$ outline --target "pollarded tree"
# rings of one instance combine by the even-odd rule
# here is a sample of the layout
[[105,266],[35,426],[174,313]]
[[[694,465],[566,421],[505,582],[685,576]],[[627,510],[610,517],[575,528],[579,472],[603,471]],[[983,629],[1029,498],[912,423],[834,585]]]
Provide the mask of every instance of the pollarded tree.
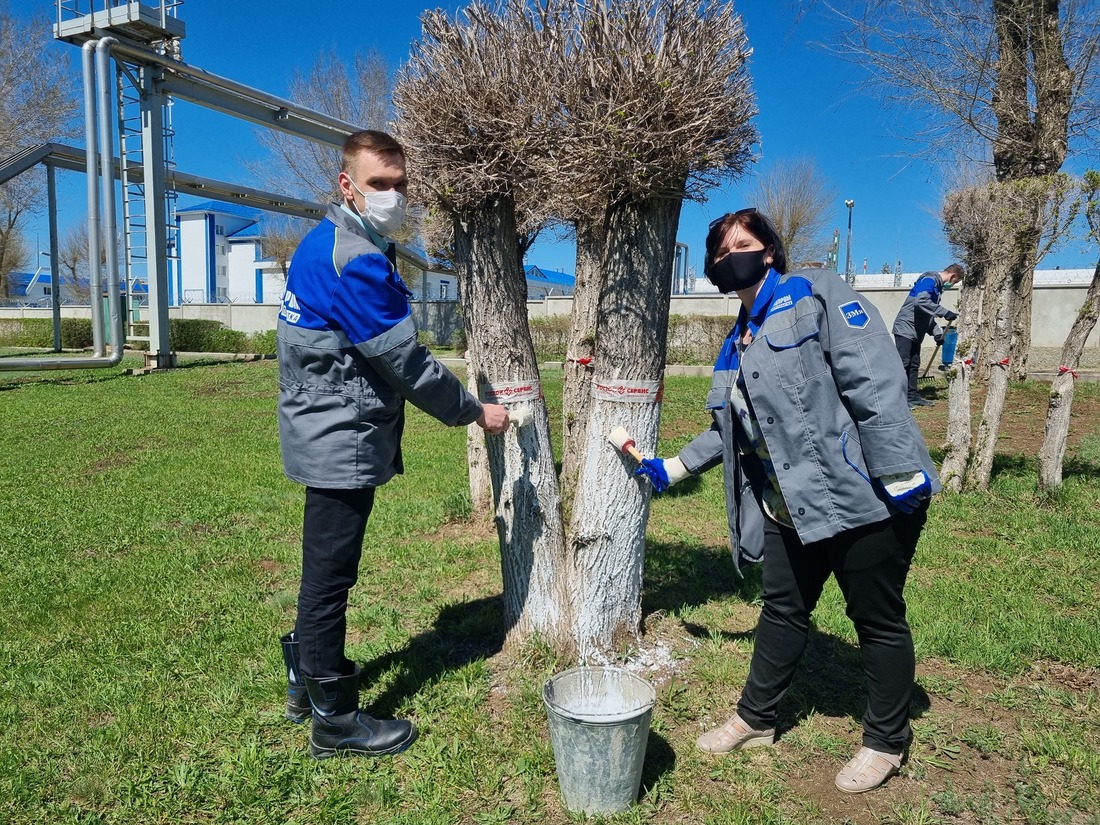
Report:
[[[641,615],[641,585],[650,489],[631,477],[632,465],[607,444],[608,432],[623,425],[644,452],[656,452],[675,238],[682,198],[698,196],[722,180],[740,174],[751,160],[750,148],[757,135],[750,121],[756,110],[745,63],[750,51],[741,21],[731,4],[692,0],[611,0],[581,7],[575,53],[568,66],[565,94],[568,144],[552,184],[578,217],[578,270],[592,269],[592,276],[577,285],[573,307],[596,307],[594,329],[574,319],[572,332],[595,336],[591,362],[584,372],[567,373],[566,398],[572,381],[578,384],[575,405],[562,411],[575,424],[563,447],[563,482],[572,482],[567,470],[572,460],[578,468],[575,489],[564,488],[563,500],[572,501],[566,554],[573,638],[581,650],[609,650],[615,643],[636,638]],[[575,338],[570,351],[585,352]]]
[[[461,23],[437,13],[424,15],[424,40],[417,46],[394,95],[413,172],[427,178],[440,204],[453,215],[471,367],[478,382],[498,398],[521,398],[534,409],[533,422],[515,433],[488,442],[502,554],[505,612],[510,644],[538,634],[563,652],[586,658],[608,652],[639,633],[641,576],[649,488],[639,483],[605,437],[612,426],[626,426],[644,448],[656,444],[675,230],[682,197],[741,169],[750,156],[752,99],[743,65],[748,52],[740,22],[729,5],[692,0],[582,4],[553,0],[531,5],[509,0],[495,13],[478,4],[467,9]],[[559,487],[527,322],[523,275],[515,256],[517,203],[544,202],[578,228],[578,252],[592,278],[579,280],[576,304],[594,309],[582,332],[592,346],[593,369],[580,386],[587,409],[578,417],[573,400],[563,413],[581,426],[570,433],[579,481],[575,491]],[[561,501],[575,493],[569,532],[564,529]]]
[[[958,357],[948,373],[949,413],[947,440],[942,471],[945,485],[953,489],[971,488],[984,489],[988,486],[1010,373],[1012,332],[1017,304],[1012,269],[1019,263],[1020,233],[1039,229],[1035,258],[1023,262],[1031,270],[1076,218],[1076,194],[1067,175],[1058,174],[1007,181],[993,181],[957,190],[946,198],[943,215],[949,238],[970,266],[961,288]],[[970,437],[970,378],[980,365],[988,369],[988,389],[976,436]]]
[[506,630],[509,643],[539,632],[550,636],[563,596],[557,565],[564,549],[564,531],[547,415],[539,387],[537,363],[526,316],[526,283],[518,253],[517,204],[525,202],[551,151],[554,129],[554,55],[565,47],[560,38],[568,36],[564,2],[531,9],[518,1],[507,3],[497,12],[475,3],[454,21],[441,12],[427,12],[422,19],[423,35],[402,72],[394,93],[398,135],[406,148],[416,185],[431,192],[435,208],[451,217],[472,383],[482,396],[531,410],[530,422],[501,436],[487,437],[486,448],[502,555]]

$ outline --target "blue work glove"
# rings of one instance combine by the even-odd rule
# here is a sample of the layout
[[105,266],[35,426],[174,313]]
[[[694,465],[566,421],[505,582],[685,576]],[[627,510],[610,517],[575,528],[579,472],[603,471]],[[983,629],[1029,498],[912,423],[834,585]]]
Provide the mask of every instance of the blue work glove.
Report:
[[655,493],[663,493],[671,484],[668,473],[665,468],[665,461],[659,458],[643,459],[634,474],[648,479],[653,488]]
[[915,473],[892,474],[880,477],[878,481],[886,495],[897,509],[905,513],[912,513],[920,506],[922,502],[930,498],[932,493],[930,479],[923,470],[919,470]]
[[949,322],[955,321],[958,317],[958,313],[950,310],[947,310],[942,317]]
[[691,473],[678,456],[667,459],[654,458],[641,460],[639,467],[635,471],[635,475],[647,478],[652,486],[655,493],[661,493],[665,491],[671,486],[689,477]]

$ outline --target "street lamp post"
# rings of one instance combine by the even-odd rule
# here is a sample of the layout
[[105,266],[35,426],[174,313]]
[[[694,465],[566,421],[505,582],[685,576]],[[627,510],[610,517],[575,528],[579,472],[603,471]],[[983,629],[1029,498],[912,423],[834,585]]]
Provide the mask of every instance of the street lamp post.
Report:
[[848,210],[848,226],[845,276],[846,282],[850,285],[854,285],[854,275],[851,263],[851,246],[852,224],[852,214],[855,201],[852,199],[848,199],[844,202]]

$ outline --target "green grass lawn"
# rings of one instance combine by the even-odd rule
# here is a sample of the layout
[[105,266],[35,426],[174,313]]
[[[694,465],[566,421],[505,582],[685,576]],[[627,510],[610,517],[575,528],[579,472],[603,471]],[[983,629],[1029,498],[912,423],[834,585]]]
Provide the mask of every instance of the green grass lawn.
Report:
[[[406,474],[380,490],[349,615],[350,652],[374,678],[364,698],[380,714],[408,714],[423,731],[415,746],[395,759],[310,759],[304,729],[282,719],[284,680],[277,638],[294,620],[302,491],[282,476],[275,420],[275,363],[199,363],[135,378],[119,370],[0,375],[0,823],[480,823],[573,821],[559,800],[540,686],[561,664],[540,648],[501,652],[499,552],[485,514],[467,517],[464,429],[448,429],[411,409],[405,441]],[[645,585],[646,639],[628,660],[659,688],[639,804],[615,822],[1093,823],[1100,798],[1100,515],[1100,420],[1079,420],[1063,493],[1051,500],[1036,497],[1034,456],[1003,454],[988,495],[941,496],[932,508],[907,591],[918,656],[918,688],[913,708],[914,740],[905,772],[879,792],[853,800],[830,789],[835,772],[858,747],[863,698],[856,641],[835,586],[827,588],[802,669],[782,707],[779,747],[714,760],[694,751],[694,737],[731,713],[747,671],[758,609],[758,570],[737,581],[726,544],[720,473],[689,481],[652,504]],[[706,424],[706,378],[669,378],[664,397],[661,454],[670,455]],[[1031,385],[1012,398],[1036,405],[1035,427],[1042,430],[1044,394]],[[544,376],[549,403],[560,404],[560,373]],[[1100,386],[1080,384],[1078,398],[1096,400]]]

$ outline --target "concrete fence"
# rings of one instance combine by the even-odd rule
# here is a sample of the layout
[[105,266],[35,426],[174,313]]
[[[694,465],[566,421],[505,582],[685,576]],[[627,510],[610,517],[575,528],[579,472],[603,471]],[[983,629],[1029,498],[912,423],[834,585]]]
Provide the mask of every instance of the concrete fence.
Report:
[[[1085,298],[1088,285],[1035,285],[1032,318],[1032,345],[1036,347],[1061,347]],[[250,334],[276,328],[280,304],[234,304],[188,304],[168,309],[170,318],[193,318],[218,321],[230,328]],[[412,311],[420,329],[431,333],[437,342],[450,343],[463,324],[457,302],[413,302]],[[740,307],[736,296],[705,294],[674,296],[671,301],[671,313],[681,315],[734,316]],[[871,287],[860,291],[879,311],[889,326],[907,294],[907,288]],[[568,315],[572,307],[572,297],[550,297],[528,304],[529,318]],[[51,318],[51,310],[47,308],[0,308],[0,318]],[[62,307],[64,317],[90,317],[89,307]],[[958,291],[944,292],[943,305],[957,308]],[[1086,346],[1100,348],[1100,329],[1094,329]],[[139,320],[145,320],[147,309],[143,308]]]

